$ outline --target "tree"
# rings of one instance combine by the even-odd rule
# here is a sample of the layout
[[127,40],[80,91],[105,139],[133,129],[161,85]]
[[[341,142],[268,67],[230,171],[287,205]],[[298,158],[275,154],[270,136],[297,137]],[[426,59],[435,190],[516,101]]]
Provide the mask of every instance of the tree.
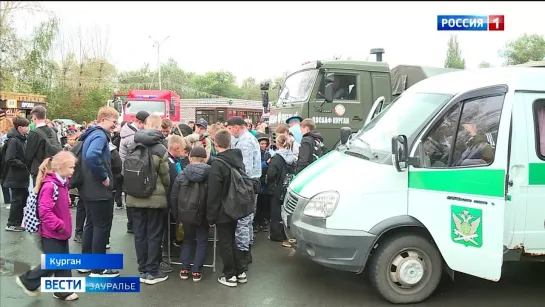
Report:
[[526,63],[530,61],[541,61],[545,59],[545,37],[537,34],[524,34],[515,40],[507,42],[503,50],[499,51],[500,56],[505,59],[504,65],[510,66],[511,65],[516,65]]
[[479,63],[478,67],[481,68],[487,68],[491,67],[491,64],[490,63],[486,61],[481,61],[483,62]]
[[457,38],[457,36],[453,35],[452,34],[448,42],[448,47],[444,67],[447,68],[465,69],[465,61],[462,57],[461,52]]

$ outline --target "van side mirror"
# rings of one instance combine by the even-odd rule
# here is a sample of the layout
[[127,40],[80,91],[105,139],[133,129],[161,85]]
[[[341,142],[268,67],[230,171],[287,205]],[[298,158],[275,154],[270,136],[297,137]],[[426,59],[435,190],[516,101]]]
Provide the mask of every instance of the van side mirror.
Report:
[[340,130],[340,143],[341,145],[345,145],[348,141],[350,136],[352,133],[352,129],[349,127],[342,127]]
[[397,171],[401,172],[405,171],[408,167],[410,165],[417,167],[420,167],[420,162],[419,158],[409,158],[408,138],[404,135],[399,135],[392,138],[392,155],[393,163]]

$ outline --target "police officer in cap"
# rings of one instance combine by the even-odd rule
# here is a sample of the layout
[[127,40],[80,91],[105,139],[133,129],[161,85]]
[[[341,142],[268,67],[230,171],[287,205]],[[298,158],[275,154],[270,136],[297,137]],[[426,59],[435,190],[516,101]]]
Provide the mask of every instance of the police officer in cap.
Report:
[[301,143],[302,137],[302,133],[300,127],[300,122],[304,119],[297,115],[294,115],[286,120],[286,124],[290,126],[289,130],[291,134],[295,137],[295,140],[299,143]]

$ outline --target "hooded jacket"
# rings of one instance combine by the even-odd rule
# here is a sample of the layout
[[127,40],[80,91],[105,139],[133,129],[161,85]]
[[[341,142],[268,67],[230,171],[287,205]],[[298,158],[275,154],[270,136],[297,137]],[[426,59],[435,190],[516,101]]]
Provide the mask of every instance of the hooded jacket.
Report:
[[167,192],[170,186],[170,179],[168,157],[168,152],[166,148],[163,144],[164,137],[161,131],[155,130],[143,129],[136,132],[134,136],[134,143],[141,143],[149,148],[152,156],[154,170],[158,175],[155,189],[149,198],[137,198],[127,194],[126,203],[127,207],[145,208],[154,209],[163,209],[167,208]]
[[120,131],[120,136],[121,140],[120,142],[119,153],[122,163],[124,163],[126,155],[128,154],[128,150],[135,144],[134,140],[134,136],[135,134],[138,130],[134,125],[134,124],[129,122],[122,127]]
[[323,137],[319,133],[315,132],[308,132],[303,136],[299,150],[299,154],[297,159],[295,173],[297,174],[313,162],[315,159],[314,155],[316,150],[317,143],[323,143]]
[[[83,141],[82,152],[82,162],[83,184],[79,190],[80,197],[85,200],[90,201],[95,201],[110,200],[112,196],[114,177],[111,168],[111,156],[109,144],[110,142],[109,135],[104,129],[99,126],[90,127],[80,136],[79,141]],[[108,178],[111,180],[107,188],[102,182]]]
[[[54,173],[49,173],[44,178],[40,191],[38,201],[38,209],[41,222],[40,227],[40,233],[42,237],[60,240],[67,240],[71,237],[72,229],[72,216],[69,208],[70,204],[70,199],[68,191],[68,180],[64,180]],[[53,182],[58,188],[58,198],[56,203],[54,200],[54,189]]]
[[[177,211],[178,201],[178,196],[181,185],[186,179],[190,182],[197,182],[199,183],[208,181],[211,166],[202,162],[197,164],[189,164],[176,178],[173,185],[170,196],[172,206],[173,206],[172,210],[175,212]],[[206,201],[201,202],[201,208],[199,208],[199,214],[201,212],[203,219],[200,223],[205,222],[206,216],[206,208],[207,204]]]
[[272,157],[268,167],[266,179],[269,194],[273,195],[277,195],[278,190],[277,187],[281,186],[285,176],[287,169],[287,165],[294,165],[295,159],[293,154],[290,149],[281,149],[276,151],[276,154]]
[[20,133],[13,127],[7,134],[8,140],[4,146],[7,146],[3,162],[5,163],[4,167],[5,175],[2,176],[3,180],[3,186],[6,188],[28,188],[29,184],[29,172],[24,162],[25,160],[25,146],[26,137]]
[[[200,136],[191,129],[192,128],[185,124],[179,124],[174,130],[174,134],[182,136],[187,143],[193,148],[195,143],[200,141]],[[181,133],[182,135],[179,134]]]
[[[214,160],[212,163],[209,174],[208,183],[208,189],[206,215],[209,225],[226,223],[234,221],[232,218],[224,213],[224,208],[222,202],[224,196],[228,194],[229,188],[231,183],[230,181],[231,171],[223,162]],[[230,149],[217,154],[217,158],[223,160],[232,166],[231,167],[239,169],[243,172],[245,172],[245,168],[241,150],[237,149]]]

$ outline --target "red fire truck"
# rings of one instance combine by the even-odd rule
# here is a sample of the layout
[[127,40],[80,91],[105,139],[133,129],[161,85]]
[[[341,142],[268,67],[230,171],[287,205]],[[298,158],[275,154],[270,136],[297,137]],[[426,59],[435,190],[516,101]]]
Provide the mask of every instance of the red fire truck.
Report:
[[180,96],[171,90],[129,90],[127,94],[121,94],[117,93],[114,95],[113,106],[119,111],[123,121],[133,121],[139,111],[147,111],[151,115],[158,115],[162,118],[169,118],[171,121],[176,123],[180,121]]

